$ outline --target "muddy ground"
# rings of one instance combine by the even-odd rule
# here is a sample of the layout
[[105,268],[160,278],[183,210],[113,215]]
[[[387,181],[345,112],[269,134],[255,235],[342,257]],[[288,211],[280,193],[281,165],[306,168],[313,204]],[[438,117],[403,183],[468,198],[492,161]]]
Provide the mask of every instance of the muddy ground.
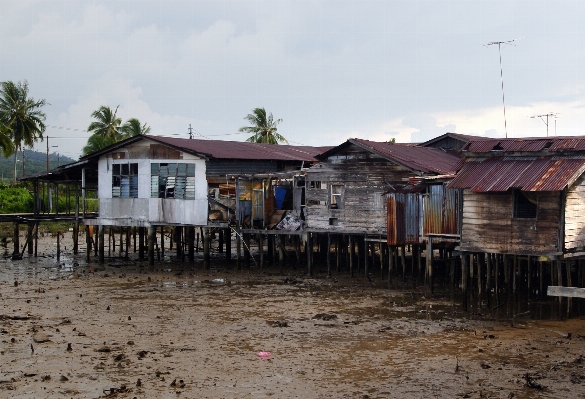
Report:
[[[362,278],[349,279],[346,274],[308,278],[300,271],[243,271],[227,270],[221,260],[214,261],[216,271],[203,271],[201,262],[191,265],[161,261],[152,269],[135,261],[112,260],[105,266],[72,257],[67,236],[62,244],[65,250],[60,262],[56,262],[54,237],[45,237],[39,245],[39,257],[19,261],[3,260],[0,264],[0,397],[5,398],[355,398],[585,398],[585,322],[582,318],[535,320],[533,311],[511,319],[483,311],[462,312],[460,304],[438,294],[430,298],[424,286],[392,291]],[[270,352],[268,357],[257,356],[261,351]]]

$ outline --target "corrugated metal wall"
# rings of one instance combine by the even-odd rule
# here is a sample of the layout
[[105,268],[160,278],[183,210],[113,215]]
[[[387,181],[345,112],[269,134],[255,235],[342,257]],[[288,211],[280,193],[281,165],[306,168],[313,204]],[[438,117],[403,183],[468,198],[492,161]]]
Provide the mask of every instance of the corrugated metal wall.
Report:
[[418,244],[425,241],[424,237],[429,234],[458,234],[459,206],[459,191],[455,189],[448,189],[443,185],[429,185],[425,193],[389,193],[387,197],[387,206],[388,214],[387,221],[388,245],[401,245]]

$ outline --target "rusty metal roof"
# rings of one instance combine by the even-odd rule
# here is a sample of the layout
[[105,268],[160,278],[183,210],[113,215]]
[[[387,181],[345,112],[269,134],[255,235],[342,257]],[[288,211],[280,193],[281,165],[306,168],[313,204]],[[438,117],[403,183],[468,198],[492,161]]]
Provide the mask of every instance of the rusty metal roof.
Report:
[[556,137],[534,138],[511,138],[489,139],[471,139],[460,151],[472,153],[489,153],[498,151],[503,153],[516,152],[542,152],[554,154],[555,153],[575,151],[585,151],[585,136],[577,136],[573,137]]
[[189,152],[200,154],[205,154],[211,158],[220,159],[272,160],[283,161],[316,161],[315,157],[319,154],[331,148],[332,147],[318,147],[266,144],[245,142],[214,140],[204,140],[173,138],[147,135],[143,137]]
[[376,153],[391,161],[396,162],[412,170],[426,173],[453,174],[458,170],[462,163],[460,156],[457,153],[429,147],[422,147],[392,143],[382,142],[376,142],[357,138],[348,140],[353,143]]
[[449,183],[448,188],[458,188],[469,189],[474,192],[504,192],[513,187],[525,191],[560,191],[569,186],[585,171],[585,157],[569,157],[549,156],[547,157],[501,157],[479,158],[468,158],[454,180]]

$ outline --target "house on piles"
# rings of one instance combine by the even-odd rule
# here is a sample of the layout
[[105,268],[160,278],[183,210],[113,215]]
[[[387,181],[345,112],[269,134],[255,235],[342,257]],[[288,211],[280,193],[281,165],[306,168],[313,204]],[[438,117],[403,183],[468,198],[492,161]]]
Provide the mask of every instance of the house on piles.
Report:
[[404,234],[404,206],[394,206],[401,201],[396,199],[394,194],[403,193],[415,186],[415,193],[427,193],[427,186],[444,186],[444,182],[452,178],[461,162],[459,155],[453,151],[410,144],[384,143],[355,138],[348,141],[323,153],[317,157],[321,161],[308,169],[306,175],[306,191],[305,200],[306,226],[308,230],[322,231],[330,233],[369,236],[376,236],[383,240],[387,238],[390,245],[401,245],[419,242],[419,237],[414,241],[409,241]]
[[249,173],[271,173],[300,169],[302,164],[316,161],[314,156],[323,150],[318,148],[211,140],[199,140],[143,135],[133,137],[81,158],[80,162],[97,159],[98,177],[99,215],[96,220],[88,220],[89,224],[129,226],[167,225],[206,226],[212,222],[226,222],[235,215],[235,183],[234,176]]
[[585,192],[585,137],[545,137],[547,138],[495,139],[468,142],[461,150],[466,160],[456,178],[449,183],[448,187],[463,190],[463,212],[460,250],[465,252],[474,253],[533,256],[543,261],[585,256],[585,214],[584,210]]

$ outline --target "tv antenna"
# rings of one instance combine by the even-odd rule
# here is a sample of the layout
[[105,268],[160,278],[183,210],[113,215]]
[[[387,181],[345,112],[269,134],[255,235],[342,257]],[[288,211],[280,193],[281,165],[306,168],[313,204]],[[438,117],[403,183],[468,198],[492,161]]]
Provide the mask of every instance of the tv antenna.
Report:
[[193,139],[193,130],[191,126],[191,124],[189,124],[189,129],[188,127],[189,133],[189,139]]
[[501,45],[510,45],[514,42],[523,38],[516,38],[518,39],[514,39],[507,41],[497,41],[488,43],[483,46],[485,46],[498,45],[499,57],[501,77],[502,97],[503,103],[504,121],[506,139],[508,137],[507,132],[507,124],[506,120],[505,101],[504,93],[503,74],[502,64],[501,49]]
[[[555,122],[555,137],[556,135],[556,119],[559,114],[558,113],[548,112],[550,113],[540,115],[536,115],[529,117],[532,118],[540,118],[545,124],[547,128],[547,136],[548,138],[549,126],[549,117],[554,118]],[[546,119],[546,120],[544,119],[545,117]]]

